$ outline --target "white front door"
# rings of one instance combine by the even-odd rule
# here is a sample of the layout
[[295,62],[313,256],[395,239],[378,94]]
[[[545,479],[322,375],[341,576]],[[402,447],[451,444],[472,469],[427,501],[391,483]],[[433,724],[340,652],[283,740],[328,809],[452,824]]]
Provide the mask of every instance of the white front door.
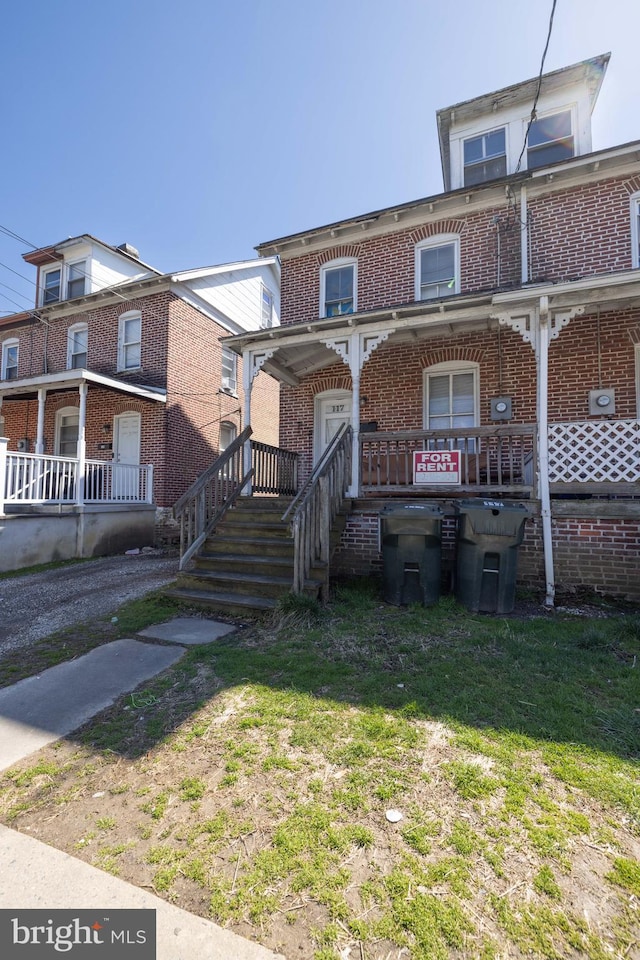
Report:
[[345,391],[332,391],[317,396],[315,406],[314,443],[314,463],[318,461],[342,425],[351,423],[352,399],[352,393]]
[[140,465],[140,435],[141,431],[140,414],[136,413],[125,413],[114,417],[113,473],[112,494],[114,498],[138,498],[139,471],[135,470],[119,469],[117,465]]

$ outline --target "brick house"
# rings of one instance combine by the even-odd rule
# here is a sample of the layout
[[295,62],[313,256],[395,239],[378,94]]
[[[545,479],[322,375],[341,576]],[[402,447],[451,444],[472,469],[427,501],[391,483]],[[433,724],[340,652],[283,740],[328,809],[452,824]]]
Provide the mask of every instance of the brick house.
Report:
[[[640,141],[593,152],[590,120],[610,56],[604,55],[439,111],[437,115],[445,192],[340,221],[260,244],[260,256],[281,258],[282,323],[277,329],[244,333],[227,342],[248,363],[280,379],[280,445],[299,455],[301,481],[308,478],[342,424],[350,426],[351,457],[347,484],[352,510],[331,570],[364,575],[381,568],[379,511],[391,500],[428,498],[442,503],[449,516],[456,498],[474,496],[514,498],[527,504],[530,516],[519,556],[520,581],[546,589],[546,603],[552,605],[556,587],[583,587],[640,600]],[[455,450],[459,471],[442,477],[415,475],[413,453]],[[443,541],[452,547],[453,517],[445,522]]]
[[[0,436],[7,437],[3,454],[5,467],[2,570],[10,552],[21,554],[24,563],[47,559],[52,550],[60,552],[61,526],[51,526],[51,535],[42,534],[42,517],[54,511],[69,524],[96,525],[97,530],[83,546],[66,550],[88,555],[152,542],[177,499],[244,428],[242,361],[219,341],[224,336],[279,324],[279,261],[274,257],[163,275],[141,261],[135,249],[125,244],[116,248],[86,234],[25,254],[24,260],[37,268],[35,309],[0,319]],[[264,372],[255,381],[261,403],[254,405],[253,436],[267,444],[278,442],[278,383]],[[5,518],[39,515],[38,536],[27,536]]]

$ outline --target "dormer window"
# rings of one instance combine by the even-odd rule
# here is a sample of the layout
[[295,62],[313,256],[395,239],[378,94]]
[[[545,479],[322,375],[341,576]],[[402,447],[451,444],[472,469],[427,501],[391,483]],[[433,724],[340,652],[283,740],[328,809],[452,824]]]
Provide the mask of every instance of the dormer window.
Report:
[[485,182],[497,178],[505,176],[507,172],[506,143],[506,133],[504,127],[484,134],[464,140],[464,185],[469,186]]
[[69,265],[67,277],[67,299],[71,299],[85,295],[86,261],[80,261]]
[[46,272],[43,276],[43,297],[42,302],[44,306],[53,303],[59,302],[61,297],[61,269],[57,268]]
[[556,162],[572,158],[575,154],[571,110],[561,112],[534,120],[530,127],[528,136],[527,163],[528,169],[535,169]]
[[261,328],[271,328],[273,324],[273,294],[262,284],[261,305]]

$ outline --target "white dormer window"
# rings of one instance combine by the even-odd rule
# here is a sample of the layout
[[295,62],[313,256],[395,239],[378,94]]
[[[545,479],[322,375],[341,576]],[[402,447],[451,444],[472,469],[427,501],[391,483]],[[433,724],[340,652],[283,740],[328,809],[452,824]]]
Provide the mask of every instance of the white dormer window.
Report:
[[534,169],[563,160],[571,159],[574,155],[574,139],[572,131],[572,118],[570,109],[534,120],[530,126],[527,143],[527,169]]
[[262,284],[261,303],[261,328],[271,328],[273,324],[273,294]]
[[138,369],[141,367],[141,311],[130,311],[120,316],[119,323],[118,366],[119,371]]
[[86,323],[78,323],[69,328],[67,342],[67,369],[77,369],[86,368],[87,364],[88,328]]
[[415,295],[416,301],[439,299],[456,294],[460,291],[459,272],[459,237],[441,235],[427,239],[416,246],[416,280]]
[[54,269],[46,271],[43,275],[42,284],[42,306],[59,302],[61,298],[61,268],[59,267]]
[[505,176],[507,172],[506,141],[506,132],[504,127],[463,140],[464,185],[469,186]]
[[67,275],[67,299],[71,299],[85,295],[86,260],[85,260],[70,264],[69,263]]
[[1,375],[3,380],[10,380],[17,379],[18,375],[18,365],[19,343],[18,339],[12,339],[4,342],[2,346],[2,364]]
[[336,260],[321,269],[321,290],[320,317],[331,317],[354,313],[357,309],[357,260]]
[[237,355],[227,348],[223,346],[221,361],[221,386],[224,391],[235,394],[237,390]]

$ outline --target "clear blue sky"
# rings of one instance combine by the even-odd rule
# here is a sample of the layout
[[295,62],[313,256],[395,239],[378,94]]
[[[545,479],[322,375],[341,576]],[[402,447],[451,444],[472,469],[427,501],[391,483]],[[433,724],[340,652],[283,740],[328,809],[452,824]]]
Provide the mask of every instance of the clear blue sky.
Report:
[[[443,190],[434,115],[438,108],[538,75],[552,0],[309,0],[110,0],[103,2],[16,0],[4,6],[0,36],[1,170],[0,223],[38,247],[86,232],[114,245],[127,241],[138,248],[143,259],[164,272],[254,257],[256,243]],[[640,139],[638,96],[639,0],[558,0],[545,72],[609,51],[612,57],[594,116],[594,149]],[[33,306],[34,286],[0,266],[0,288],[0,312]],[[0,262],[35,280],[35,271],[20,259],[27,246],[0,234]]]

